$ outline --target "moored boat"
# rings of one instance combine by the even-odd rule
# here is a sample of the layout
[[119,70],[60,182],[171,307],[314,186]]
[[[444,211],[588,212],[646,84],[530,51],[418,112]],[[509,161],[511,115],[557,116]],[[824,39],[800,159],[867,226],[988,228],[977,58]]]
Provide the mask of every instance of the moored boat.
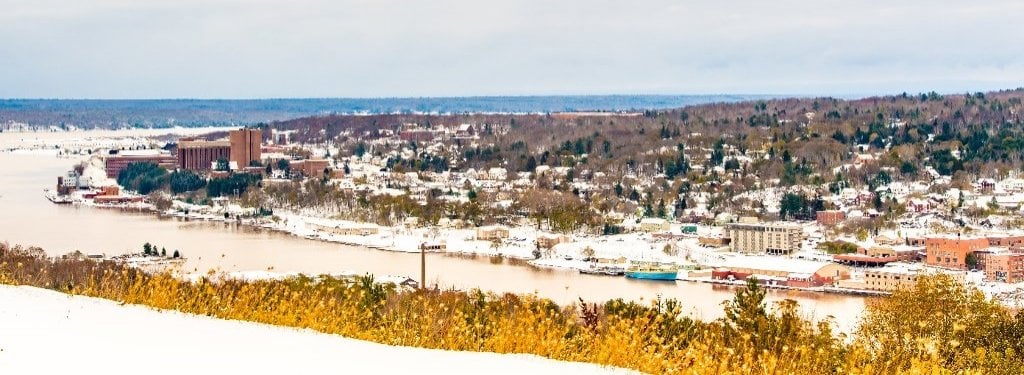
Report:
[[677,279],[678,273],[678,268],[673,265],[655,263],[641,262],[632,264],[625,272],[625,276],[629,278],[651,280],[666,280],[673,281]]
[[624,275],[626,271],[624,267],[612,265],[607,265],[591,264],[589,267],[583,268],[579,270],[580,273],[587,274],[603,275],[614,276],[620,276]]

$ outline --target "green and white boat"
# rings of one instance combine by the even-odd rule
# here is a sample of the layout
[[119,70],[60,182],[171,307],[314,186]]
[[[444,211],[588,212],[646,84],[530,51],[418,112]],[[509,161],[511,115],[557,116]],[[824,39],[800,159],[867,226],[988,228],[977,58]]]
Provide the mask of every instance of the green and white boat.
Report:
[[625,276],[629,278],[651,280],[666,280],[673,281],[677,279],[678,271],[678,267],[674,265],[651,262],[635,262],[626,269]]

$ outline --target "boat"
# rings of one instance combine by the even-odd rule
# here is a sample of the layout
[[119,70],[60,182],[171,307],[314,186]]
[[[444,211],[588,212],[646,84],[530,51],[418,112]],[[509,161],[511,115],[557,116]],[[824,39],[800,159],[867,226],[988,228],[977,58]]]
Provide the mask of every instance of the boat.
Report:
[[627,270],[623,267],[614,265],[604,265],[593,263],[586,268],[582,268],[578,271],[582,274],[606,275],[611,276],[621,276],[625,274]]
[[664,280],[673,281],[677,279],[678,272],[678,268],[674,265],[649,262],[637,262],[630,265],[625,272],[625,276],[629,278],[649,280]]

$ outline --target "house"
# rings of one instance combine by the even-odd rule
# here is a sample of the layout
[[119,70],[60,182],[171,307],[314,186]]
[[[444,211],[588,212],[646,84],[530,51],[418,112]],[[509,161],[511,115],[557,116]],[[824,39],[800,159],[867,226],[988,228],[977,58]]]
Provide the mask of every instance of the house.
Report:
[[929,211],[933,208],[929,200],[925,200],[919,199],[913,198],[915,199],[910,199],[906,205],[907,211],[915,213],[924,213]]
[[567,243],[572,240],[567,236],[550,234],[552,235],[542,234],[538,236],[536,242],[538,247],[544,249],[550,249],[557,245],[561,243]]
[[503,240],[509,237],[509,231],[507,228],[499,226],[490,226],[486,227],[480,227],[476,229],[475,235],[477,240],[486,241],[498,241]]
[[665,232],[670,230],[670,225],[668,221],[664,219],[658,218],[645,218],[641,220],[639,227],[641,231],[649,233]]
[[490,180],[502,181],[506,180],[508,176],[508,171],[504,168],[497,167],[488,169],[487,174]]
[[994,190],[996,186],[996,180],[989,178],[983,178],[978,181],[977,185],[979,192],[983,194],[991,194]]
[[847,215],[842,211],[836,210],[824,210],[822,211],[816,211],[816,221],[820,224],[826,226],[833,226],[838,224],[844,221]]
[[459,139],[470,139],[475,137],[476,132],[472,124],[460,124],[456,130],[454,138]]

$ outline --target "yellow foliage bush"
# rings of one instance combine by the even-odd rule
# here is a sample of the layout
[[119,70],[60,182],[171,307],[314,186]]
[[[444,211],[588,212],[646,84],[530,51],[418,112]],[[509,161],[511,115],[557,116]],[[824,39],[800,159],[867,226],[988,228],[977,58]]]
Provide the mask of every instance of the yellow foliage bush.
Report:
[[764,291],[753,282],[738,291],[734,299],[725,304],[726,318],[706,323],[686,318],[676,300],[656,300],[647,306],[615,299],[602,305],[584,304],[563,307],[536,296],[436,290],[407,291],[375,283],[371,277],[345,279],[301,276],[284,280],[254,281],[203,279],[191,283],[166,273],[151,274],[113,262],[98,262],[73,258],[49,259],[40,250],[0,245],[0,283],[29,285],[187,313],[308,329],[387,344],[443,349],[505,353],[529,353],[561,360],[597,363],[659,374],[917,374],[966,373],[1021,374],[1024,362],[1018,354],[1024,347],[1024,318],[945,278],[925,279],[914,288],[871,302],[861,327],[850,338],[832,331],[829,322],[812,323],[798,316],[796,303],[790,300],[770,309],[764,304]]

